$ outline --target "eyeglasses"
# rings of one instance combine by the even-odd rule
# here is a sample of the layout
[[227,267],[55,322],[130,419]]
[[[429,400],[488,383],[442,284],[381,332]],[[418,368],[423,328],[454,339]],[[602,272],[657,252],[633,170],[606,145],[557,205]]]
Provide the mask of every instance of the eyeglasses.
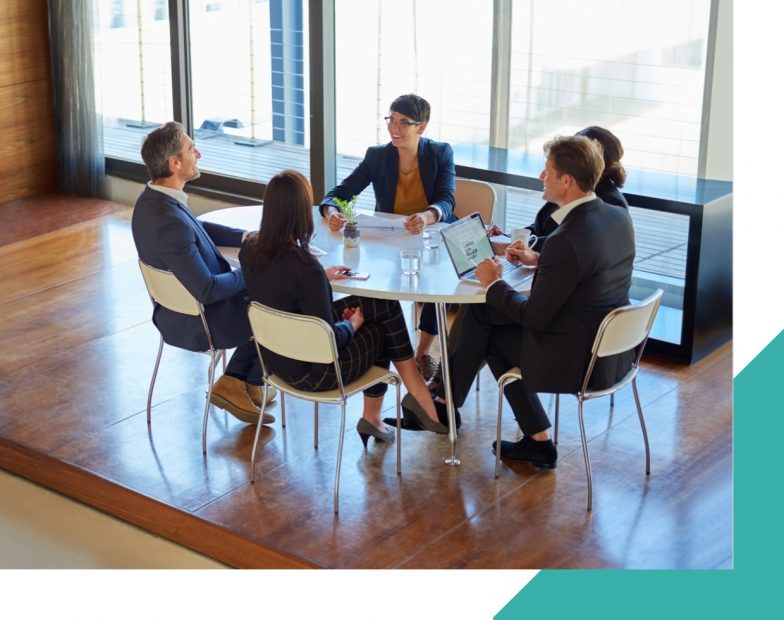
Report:
[[390,116],[386,116],[384,119],[389,126],[408,127],[421,125],[423,123],[420,121],[411,121],[407,119],[401,119],[397,120]]

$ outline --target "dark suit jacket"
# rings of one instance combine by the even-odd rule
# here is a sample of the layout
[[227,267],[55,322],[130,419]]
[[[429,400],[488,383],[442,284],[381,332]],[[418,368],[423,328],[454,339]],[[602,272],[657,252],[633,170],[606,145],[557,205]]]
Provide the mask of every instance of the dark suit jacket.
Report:
[[[575,207],[548,239],[541,252],[535,278],[528,298],[515,291],[504,282],[498,282],[487,290],[487,303],[501,310],[523,326],[523,342],[520,365],[527,389],[539,392],[575,393],[580,388],[590,357],[590,350],[599,325],[607,312],[628,303],[635,249],[633,226],[628,212],[595,199]],[[633,354],[604,359],[592,383],[593,387],[600,388],[622,377],[630,368]]]
[[[354,330],[348,321],[335,321],[332,309],[332,290],[324,269],[318,261],[312,258],[306,260],[293,248],[280,253],[268,264],[256,269],[251,269],[249,258],[249,246],[246,242],[240,251],[239,256],[250,299],[275,309],[288,312],[319,317],[331,325],[335,334],[338,351],[347,345],[353,337]],[[284,358],[264,349],[263,355],[269,371],[277,374],[287,381],[296,381],[305,375],[316,365]]]
[[[137,200],[132,217],[132,231],[139,258],[150,266],[171,271],[192,295],[204,305],[206,317],[216,348],[234,348],[252,337],[247,315],[247,303],[244,280],[240,269],[233,270],[217,249],[217,245],[239,247],[243,231],[236,229],[199,221],[187,207],[174,198],[147,186]],[[199,317],[190,317],[170,311],[156,304],[153,313],[153,321],[167,343],[190,350],[206,350],[207,343]]]
[[[333,198],[348,200],[362,192],[368,185],[372,183],[376,201],[376,211],[388,213],[393,213],[399,173],[399,158],[397,149],[391,142],[385,145],[369,147],[363,160],[347,178],[327,194],[321,204],[322,216],[326,205],[334,205]],[[428,204],[437,206],[442,211],[442,221],[453,222],[455,177],[455,170],[452,147],[447,143],[438,142],[422,137],[419,142],[418,156],[420,176]]]
[[[559,226],[551,216],[558,208],[557,204],[550,202],[546,202],[536,215],[534,223],[528,227],[537,237],[537,241],[531,246],[535,250],[540,252],[546,238]],[[628,204],[625,197],[609,178],[601,178],[595,189],[596,196],[605,202],[605,203],[618,206],[628,210]]]

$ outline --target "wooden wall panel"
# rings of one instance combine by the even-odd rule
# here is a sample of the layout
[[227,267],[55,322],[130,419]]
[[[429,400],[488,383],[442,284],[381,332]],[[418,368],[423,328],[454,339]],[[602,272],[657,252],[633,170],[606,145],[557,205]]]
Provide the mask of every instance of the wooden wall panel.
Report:
[[0,134],[0,202],[54,191],[57,187],[52,94],[49,55],[47,0],[3,0],[0,4],[0,127],[4,128]]

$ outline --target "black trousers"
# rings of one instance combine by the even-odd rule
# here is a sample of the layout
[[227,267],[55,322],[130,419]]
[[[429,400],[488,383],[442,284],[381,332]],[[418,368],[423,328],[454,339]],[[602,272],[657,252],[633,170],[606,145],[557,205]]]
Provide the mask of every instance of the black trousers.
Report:
[[[338,360],[342,379],[345,384],[358,379],[373,365],[388,369],[391,361],[400,361],[414,357],[402,309],[398,301],[350,296],[333,302],[333,314],[336,321],[341,321],[344,309],[359,306],[366,320],[348,344],[338,351]],[[337,378],[333,364],[316,364],[305,376],[289,382],[296,388],[309,391],[323,391],[337,388]],[[388,387],[386,383],[380,383],[364,391],[367,396],[376,397],[383,396]]]
[[[485,361],[496,379],[512,368],[520,366],[522,351],[522,327],[502,312],[486,304],[468,304],[462,306],[450,332],[449,360],[452,395],[456,408],[463,405],[473,382]],[[522,381],[514,382],[505,388],[504,394],[511,407],[519,426],[525,435],[531,435],[548,429],[551,425],[537,394],[527,389],[524,376]],[[444,386],[443,381],[438,394],[444,398]]]

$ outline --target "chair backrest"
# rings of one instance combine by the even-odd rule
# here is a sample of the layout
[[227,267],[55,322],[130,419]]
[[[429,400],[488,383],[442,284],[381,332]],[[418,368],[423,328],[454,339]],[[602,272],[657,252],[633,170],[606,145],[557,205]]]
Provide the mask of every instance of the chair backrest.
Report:
[[160,305],[172,311],[188,315],[201,316],[201,305],[187,290],[172,272],[154,268],[139,260],[139,265],[150,297]]
[[663,289],[658,289],[647,298],[636,303],[621,307],[609,312],[600,325],[591,351],[598,357],[606,357],[630,350],[644,342],[648,337],[663,296]]
[[455,179],[455,205],[454,214],[459,219],[477,211],[480,213],[484,223],[491,224],[496,201],[496,193],[493,187],[488,183],[481,181],[458,178]]
[[276,310],[253,301],[248,308],[248,315],[254,338],[259,345],[277,354],[287,358],[314,363],[335,363],[337,359],[337,351],[333,330],[327,322],[319,318]]

